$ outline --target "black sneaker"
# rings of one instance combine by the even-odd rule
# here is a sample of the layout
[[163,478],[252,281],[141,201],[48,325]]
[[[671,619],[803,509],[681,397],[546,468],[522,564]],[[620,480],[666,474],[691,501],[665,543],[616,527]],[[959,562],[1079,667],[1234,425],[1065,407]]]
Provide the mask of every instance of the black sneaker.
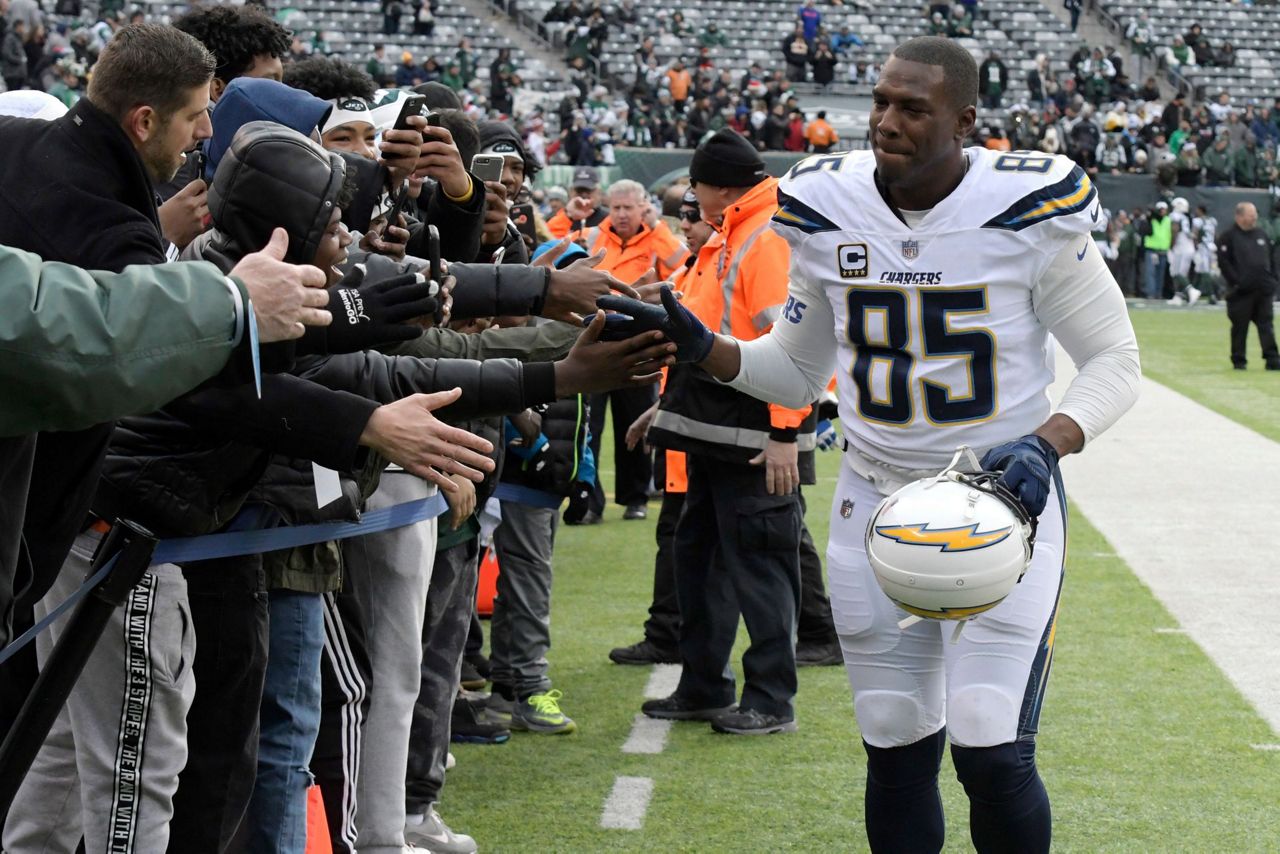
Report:
[[647,518],[647,505],[643,503],[635,503],[627,506],[623,514],[623,520],[643,520]]
[[841,649],[838,642],[823,644],[799,644],[796,649],[795,658],[797,667],[816,666],[831,666],[843,664]]
[[462,688],[473,691],[483,689],[487,682],[487,680],[470,661],[464,659],[461,665],[461,674],[460,683]]
[[489,658],[482,653],[477,652],[465,655],[464,660],[470,663],[479,674],[481,676],[488,680],[491,674],[491,666]]
[[720,707],[708,707],[694,703],[675,693],[665,698],[648,700],[643,703],[641,709],[647,717],[670,720],[714,720],[717,716],[734,711],[737,707],[736,703]]
[[797,731],[797,725],[793,717],[787,718],[766,714],[753,709],[728,711],[712,719],[712,728],[717,732],[738,735],[764,735],[793,732]]
[[500,744],[510,740],[510,730],[505,726],[488,718],[472,703],[464,698],[460,697],[455,700],[451,715],[451,741],[459,743],[492,744]]
[[681,663],[678,651],[666,651],[645,640],[628,646],[615,648],[608,653],[610,660],[617,664],[628,665],[673,664]]

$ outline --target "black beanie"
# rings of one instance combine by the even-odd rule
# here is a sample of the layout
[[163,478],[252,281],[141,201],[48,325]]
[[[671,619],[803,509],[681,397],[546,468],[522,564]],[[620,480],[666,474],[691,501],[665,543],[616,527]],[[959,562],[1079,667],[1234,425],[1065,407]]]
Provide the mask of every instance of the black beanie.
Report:
[[756,185],[768,177],[761,157],[753,145],[737,132],[725,127],[699,145],[694,152],[689,173],[692,181],[719,187],[748,187]]

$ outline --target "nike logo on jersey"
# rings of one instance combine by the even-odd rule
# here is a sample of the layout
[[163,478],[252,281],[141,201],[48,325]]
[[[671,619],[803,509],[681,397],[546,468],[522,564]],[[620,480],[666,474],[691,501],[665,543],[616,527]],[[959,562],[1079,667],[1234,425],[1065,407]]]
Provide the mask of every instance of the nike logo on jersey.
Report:
[[1093,241],[1088,241],[1084,247],[1076,256],[1078,261],[1083,261],[1085,255],[1086,255],[1089,245]]
[[1097,222],[1099,217],[1100,211],[1100,203],[1093,211],[1091,214],[1091,218],[1093,222]]
[[1007,538],[1012,530],[1012,526],[988,532],[977,533],[977,524],[953,528],[930,529],[927,523],[896,526],[879,526],[875,529],[877,534],[904,544],[941,547],[941,552],[957,552],[985,548],[1000,542]]

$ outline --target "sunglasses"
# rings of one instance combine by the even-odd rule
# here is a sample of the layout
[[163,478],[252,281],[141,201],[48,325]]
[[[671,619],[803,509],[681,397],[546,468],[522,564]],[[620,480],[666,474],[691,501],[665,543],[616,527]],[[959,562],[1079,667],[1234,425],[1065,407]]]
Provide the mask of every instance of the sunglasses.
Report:
[[685,210],[683,209],[679,211],[679,219],[686,222],[693,223],[701,222],[701,215],[699,210]]

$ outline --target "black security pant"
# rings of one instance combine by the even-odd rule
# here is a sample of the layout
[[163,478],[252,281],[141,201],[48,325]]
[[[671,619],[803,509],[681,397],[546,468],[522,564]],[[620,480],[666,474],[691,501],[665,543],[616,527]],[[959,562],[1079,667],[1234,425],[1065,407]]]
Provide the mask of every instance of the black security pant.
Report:
[[[675,579],[674,548],[675,529],[685,503],[685,493],[666,492],[664,496],[656,527],[657,552],[655,556],[653,594],[648,617],[644,625],[644,638],[659,649],[674,650],[678,644],[680,618]],[[807,511],[802,493],[800,497],[802,524],[798,558],[801,578],[801,595],[798,618],[797,635],[798,643],[804,645],[829,645],[837,642],[829,598],[825,591],[822,561],[802,515]]]
[[603,488],[599,475],[601,440],[604,428],[606,406],[612,410],[615,477],[615,503],[624,506],[647,503],[652,473],[651,455],[639,443],[634,450],[627,450],[625,442],[626,431],[636,419],[656,401],[656,390],[651,385],[640,388],[624,389],[591,396],[589,425],[591,433],[590,446],[595,456],[597,467],[597,477],[589,509],[603,515],[605,504]]
[[190,563],[183,566],[196,640],[196,653],[193,665],[197,691],[187,715],[189,756],[174,797],[174,813],[170,825],[170,852],[227,852],[248,808],[256,776],[259,735],[259,716],[269,648],[269,613],[261,555],[247,555]]
[[745,681],[740,707],[787,718],[793,715],[792,701],[797,687],[794,638],[800,592],[799,550],[801,517],[798,494],[771,496],[766,493],[764,468],[689,455],[686,503],[675,533],[676,582],[681,621],[680,648],[683,670],[677,694],[708,707],[727,706],[735,700],[735,680],[729,661],[741,612],[751,641],[743,659]]
[[676,528],[685,504],[685,492],[665,492],[656,525],[657,551],[654,562],[653,596],[648,618],[644,625],[644,637],[653,645],[664,650],[676,650],[679,640],[680,613],[676,586],[674,544]]
[[1227,298],[1227,312],[1231,325],[1231,360],[1235,366],[1244,366],[1247,362],[1246,348],[1249,324],[1253,322],[1257,326],[1263,358],[1267,365],[1280,365],[1280,353],[1277,349],[1273,325],[1273,295],[1264,289],[1242,292],[1237,292]]

